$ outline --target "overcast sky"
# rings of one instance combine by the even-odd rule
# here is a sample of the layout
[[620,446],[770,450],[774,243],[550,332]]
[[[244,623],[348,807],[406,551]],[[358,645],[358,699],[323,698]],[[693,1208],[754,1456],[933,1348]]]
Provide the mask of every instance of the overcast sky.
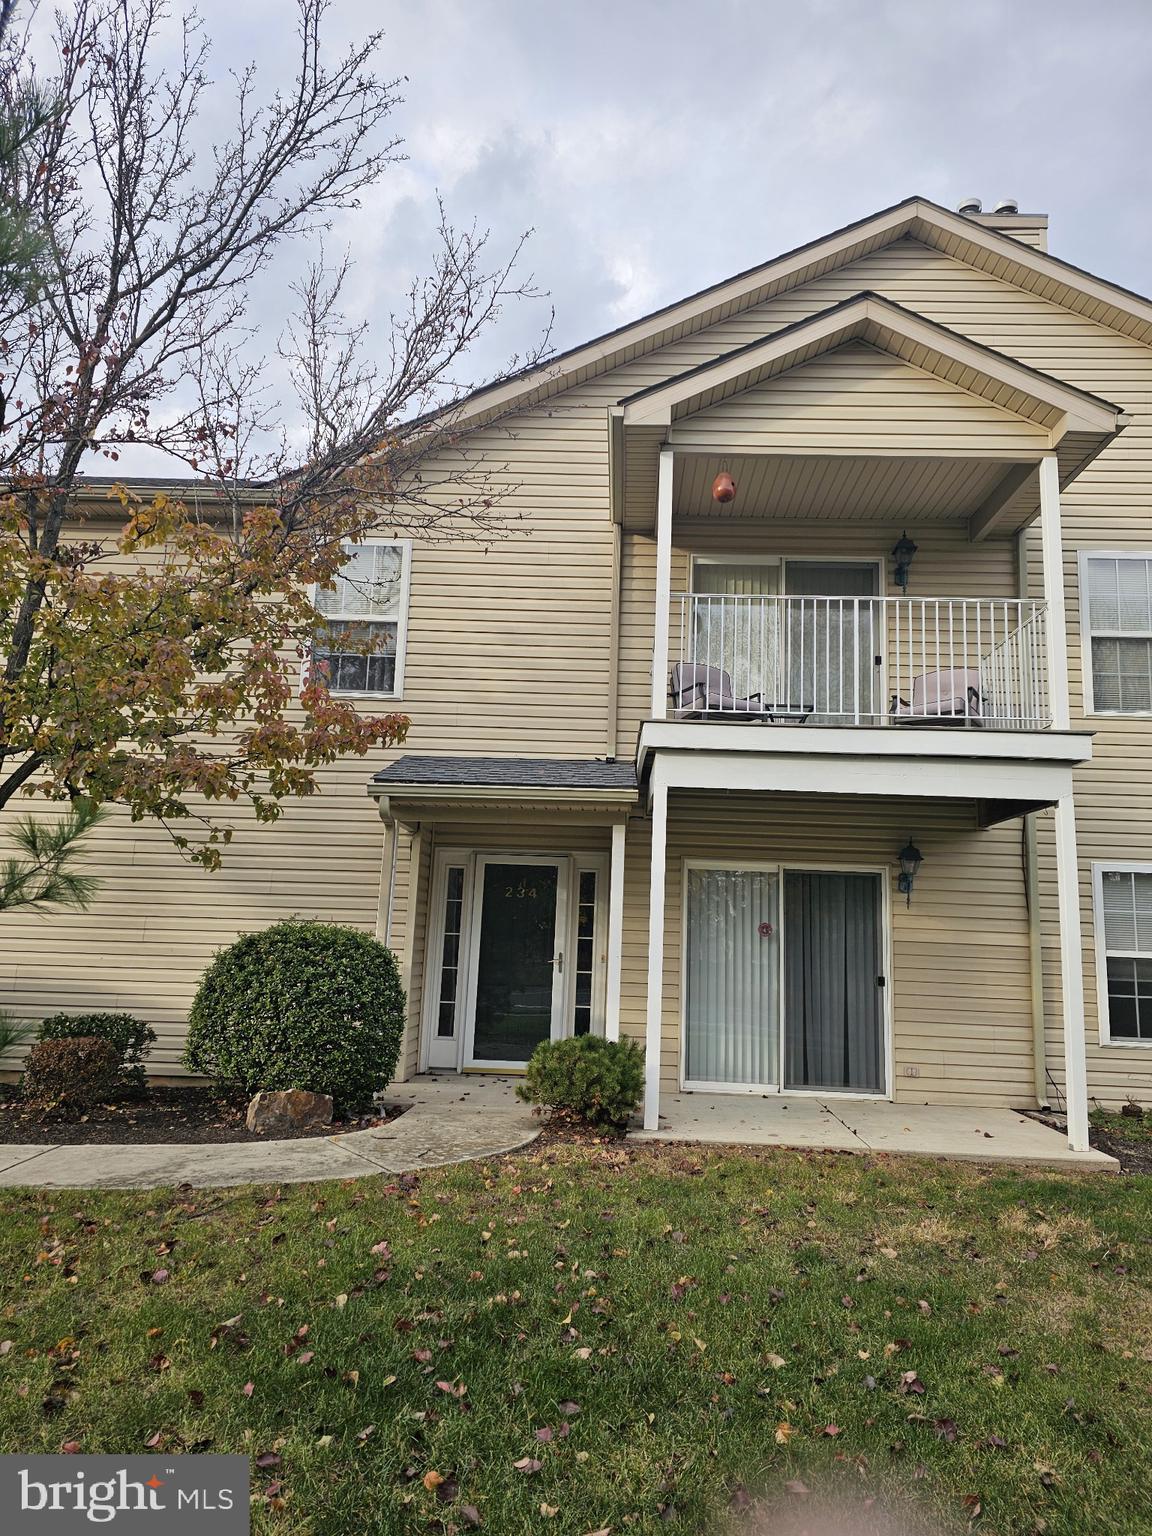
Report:
[[[528,225],[535,229],[527,261],[556,308],[555,343],[563,348],[916,192],[951,206],[963,195],[1015,196],[1023,210],[1048,212],[1054,252],[1138,291],[1152,290],[1148,256],[1152,227],[1149,143],[1152,112],[1152,0],[748,0],[331,0],[332,41],[384,26],[381,72],[409,77],[393,123],[409,154],[336,230],[355,256],[354,304],[383,329],[395,294],[428,257],[437,188],[457,221],[478,218],[503,246]],[[199,0],[219,70],[253,56],[270,81],[291,66],[288,0]],[[522,344],[542,317],[531,311],[511,318],[474,364],[479,378]],[[258,312],[273,345],[276,285],[265,286]]]

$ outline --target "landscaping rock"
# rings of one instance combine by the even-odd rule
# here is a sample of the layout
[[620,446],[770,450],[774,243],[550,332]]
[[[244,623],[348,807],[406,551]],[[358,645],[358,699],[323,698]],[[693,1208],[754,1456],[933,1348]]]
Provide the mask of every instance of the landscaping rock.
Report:
[[333,1116],[333,1100],[331,1096],[302,1090],[260,1091],[250,1101],[245,1122],[249,1131],[273,1135],[311,1129],[331,1124]]

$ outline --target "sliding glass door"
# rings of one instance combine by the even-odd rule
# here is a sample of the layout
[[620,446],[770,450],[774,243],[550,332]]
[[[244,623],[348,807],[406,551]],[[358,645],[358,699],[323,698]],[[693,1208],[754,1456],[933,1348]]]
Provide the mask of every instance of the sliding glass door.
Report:
[[872,872],[688,866],[685,874],[684,1082],[690,1088],[804,1091],[875,1095],[887,1091],[883,875]]

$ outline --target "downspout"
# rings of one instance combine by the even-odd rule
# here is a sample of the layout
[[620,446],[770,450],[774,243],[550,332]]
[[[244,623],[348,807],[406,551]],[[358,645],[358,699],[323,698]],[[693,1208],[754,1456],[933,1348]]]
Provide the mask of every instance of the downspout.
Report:
[[[1049,1099],[1046,1046],[1046,1029],[1038,858],[1037,813],[1031,811],[1023,817],[1022,840],[1024,885],[1027,911],[1030,983],[1031,1026],[1034,1073],[1034,1094],[1038,1108],[1047,1108]],[[1016,581],[1018,594],[1022,599],[1028,597],[1026,530],[1019,530],[1015,543]]]

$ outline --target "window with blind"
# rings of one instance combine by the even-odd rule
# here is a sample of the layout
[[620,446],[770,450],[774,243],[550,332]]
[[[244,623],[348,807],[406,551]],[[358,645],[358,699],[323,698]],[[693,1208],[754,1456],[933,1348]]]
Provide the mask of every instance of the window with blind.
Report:
[[1103,974],[1099,990],[1107,1038],[1118,1043],[1152,1043],[1152,867],[1138,868],[1106,868],[1097,870],[1097,932],[1102,935],[1101,956]]
[[1152,714],[1152,554],[1083,555],[1082,560],[1082,585],[1089,711],[1097,713]]
[[316,591],[315,605],[324,622],[313,643],[313,664],[324,674],[333,693],[396,697],[401,693],[405,634],[410,545],[373,539],[349,549],[348,558],[332,585]]

